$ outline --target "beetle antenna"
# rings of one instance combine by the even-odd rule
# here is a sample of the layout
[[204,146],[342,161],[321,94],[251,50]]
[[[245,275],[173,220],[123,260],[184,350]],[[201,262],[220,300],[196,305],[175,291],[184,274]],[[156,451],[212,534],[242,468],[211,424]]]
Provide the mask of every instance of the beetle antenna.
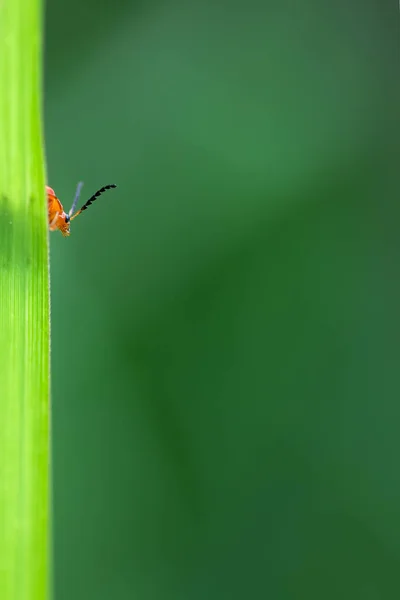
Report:
[[73,216],[71,216],[70,220],[72,220],[82,212],[88,208],[97,198],[107,190],[118,187],[114,184],[111,184],[104,186],[97,191],[89,199]]
[[80,196],[80,194],[83,184],[83,182],[79,182],[77,186],[75,197],[73,203],[69,212],[68,215],[70,217],[72,216],[75,210],[76,205],[78,200]]

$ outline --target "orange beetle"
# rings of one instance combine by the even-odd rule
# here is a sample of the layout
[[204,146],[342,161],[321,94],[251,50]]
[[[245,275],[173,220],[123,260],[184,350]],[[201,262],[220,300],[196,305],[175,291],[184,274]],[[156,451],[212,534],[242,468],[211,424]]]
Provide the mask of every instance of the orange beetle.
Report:
[[69,212],[65,213],[62,204],[51,187],[46,186],[46,191],[48,202],[48,218],[50,231],[60,230],[63,236],[70,236],[70,221],[77,217],[82,212],[88,208],[102,193],[109,189],[118,187],[114,184],[107,185],[101,188],[76,212],[74,212],[83,184],[81,181],[77,187],[75,197],[71,208]]

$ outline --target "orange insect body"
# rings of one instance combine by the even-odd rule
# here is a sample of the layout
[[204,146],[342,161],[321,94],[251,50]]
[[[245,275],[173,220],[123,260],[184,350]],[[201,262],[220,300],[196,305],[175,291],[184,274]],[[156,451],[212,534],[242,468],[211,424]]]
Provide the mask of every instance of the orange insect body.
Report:
[[52,188],[46,185],[46,191],[48,203],[48,221],[50,231],[60,230],[63,236],[70,236],[70,221],[77,217],[82,212],[88,208],[103,192],[109,189],[118,187],[114,184],[106,185],[97,191],[78,211],[74,212],[75,210],[76,204],[79,198],[81,189],[83,184],[79,182],[76,192],[75,198],[69,213],[65,213],[63,206]]
[[54,191],[50,186],[46,186],[46,190],[48,202],[48,215],[49,227],[50,231],[54,231],[59,229],[64,236],[70,236],[70,229],[68,219],[66,214],[60,201],[57,197]]

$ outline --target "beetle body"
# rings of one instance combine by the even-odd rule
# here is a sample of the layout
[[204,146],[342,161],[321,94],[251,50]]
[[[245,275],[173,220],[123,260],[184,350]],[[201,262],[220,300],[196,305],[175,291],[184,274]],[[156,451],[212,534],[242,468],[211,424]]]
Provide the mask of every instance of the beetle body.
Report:
[[63,236],[70,236],[70,220],[69,215],[65,212],[61,203],[54,191],[50,186],[46,186],[46,190],[48,203],[48,217],[49,227],[50,231],[60,230]]

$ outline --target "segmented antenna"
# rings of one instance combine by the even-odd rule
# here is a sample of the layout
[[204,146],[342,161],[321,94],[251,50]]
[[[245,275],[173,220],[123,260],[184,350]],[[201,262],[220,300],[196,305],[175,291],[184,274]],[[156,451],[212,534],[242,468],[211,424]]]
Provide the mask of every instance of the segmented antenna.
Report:
[[72,220],[82,212],[88,208],[97,198],[107,190],[118,187],[114,184],[111,184],[104,186],[97,191],[89,199],[72,217],[71,215],[71,220]]

